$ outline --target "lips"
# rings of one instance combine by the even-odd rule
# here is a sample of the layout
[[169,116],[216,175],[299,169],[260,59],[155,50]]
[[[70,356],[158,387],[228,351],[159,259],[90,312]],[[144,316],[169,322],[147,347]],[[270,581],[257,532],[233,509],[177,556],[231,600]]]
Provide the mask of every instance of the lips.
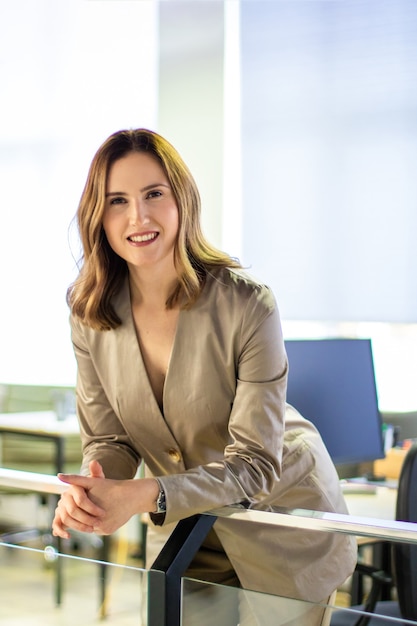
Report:
[[128,240],[134,243],[142,243],[151,241],[157,238],[159,234],[160,233],[154,232],[152,233],[148,233],[140,235],[139,234],[135,235],[128,236]]

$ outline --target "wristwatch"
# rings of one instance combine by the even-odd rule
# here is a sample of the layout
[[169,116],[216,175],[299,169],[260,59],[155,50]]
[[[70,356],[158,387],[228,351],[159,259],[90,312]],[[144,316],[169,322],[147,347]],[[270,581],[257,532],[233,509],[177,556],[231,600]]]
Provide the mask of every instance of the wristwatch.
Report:
[[160,484],[160,489],[158,497],[156,501],[156,513],[166,513],[166,500],[165,493],[161,485]]

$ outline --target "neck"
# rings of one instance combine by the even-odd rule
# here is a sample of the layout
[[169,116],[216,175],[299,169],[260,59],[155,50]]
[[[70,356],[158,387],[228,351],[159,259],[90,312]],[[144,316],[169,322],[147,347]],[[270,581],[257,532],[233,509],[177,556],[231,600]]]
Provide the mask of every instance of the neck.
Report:
[[166,302],[178,283],[178,277],[175,271],[168,273],[165,271],[159,275],[153,271],[152,272],[129,270],[129,280],[132,305],[137,306],[139,305],[161,309],[165,309]]

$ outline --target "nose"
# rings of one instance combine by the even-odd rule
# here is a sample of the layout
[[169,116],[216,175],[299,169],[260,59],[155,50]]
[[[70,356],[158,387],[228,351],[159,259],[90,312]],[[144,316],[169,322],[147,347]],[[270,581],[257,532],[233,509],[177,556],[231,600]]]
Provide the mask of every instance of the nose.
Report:
[[149,217],[146,205],[147,204],[140,199],[137,199],[130,203],[129,212],[129,219],[132,224],[139,224],[143,225],[149,223]]

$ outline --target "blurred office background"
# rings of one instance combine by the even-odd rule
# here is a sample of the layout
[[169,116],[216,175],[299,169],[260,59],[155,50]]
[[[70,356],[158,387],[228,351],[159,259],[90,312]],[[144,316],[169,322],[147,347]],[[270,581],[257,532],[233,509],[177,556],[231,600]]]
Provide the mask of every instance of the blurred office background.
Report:
[[0,383],[74,385],[75,364],[70,343],[65,291],[75,274],[79,251],[76,233],[70,226],[93,154],[105,137],[121,128],[144,126],[161,132],[177,147],[195,175],[203,200],[203,225],[209,240],[243,261],[250,271],[272,286],[280,307],[286,337],[356,336],[372,338],[381,410],[405,411],[417,408],[417,176],[417,2],[411,0],[62,0],[0,0],[0,173],[1,183],[0,274],[1,278]]

